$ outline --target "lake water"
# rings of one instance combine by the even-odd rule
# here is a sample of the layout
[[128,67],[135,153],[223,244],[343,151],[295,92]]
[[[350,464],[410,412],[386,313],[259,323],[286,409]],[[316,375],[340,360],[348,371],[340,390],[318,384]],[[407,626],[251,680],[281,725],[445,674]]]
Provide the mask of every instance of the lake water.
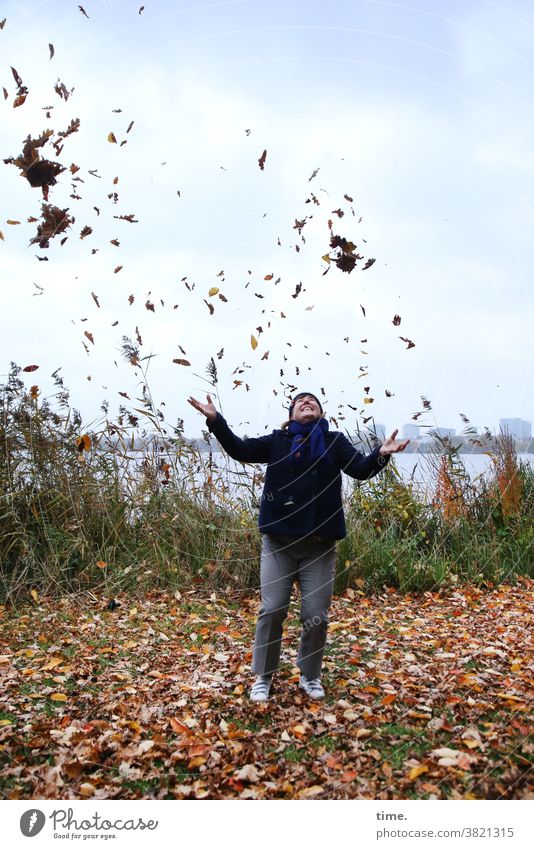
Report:
[[[212,454],[212,475],[215,491],[221,492],[227,487],[230,493],[241,494],[252,493],[256,499],[262,494],[262,476],[265,470],[265,465],[253,466],[240,464],[215,450]],[[410,482],[414,490],[423,498],[433,493],[436,480],[435,468],[438,458],[434,455],[414,453],[408,454],[400,452],[391,458],[404,482]],[[489,454],[461,454],[460,458],[472,482],[491,472],[493,464]],[[202,454],[202,465],[198,464],[196,471],[190,477],[191,485],[200,493],[206,480],[205,465],[208,461],[208,454]],[[534,468],[534,454],[519,454],[518,459]],[[354,482],[352,478],[343,474],[343,487],[345,494],[351,490]]]

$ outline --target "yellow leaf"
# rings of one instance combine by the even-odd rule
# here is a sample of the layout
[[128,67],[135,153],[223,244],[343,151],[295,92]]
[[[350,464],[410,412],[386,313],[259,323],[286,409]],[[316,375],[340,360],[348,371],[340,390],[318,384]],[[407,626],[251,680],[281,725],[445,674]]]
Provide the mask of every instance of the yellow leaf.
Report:
[[364,404],[370,404],[374,402],[374,400],[373,398],[365,397],[364,400]]
[[67,701],[67,697],[64,693],[57,692],[50,695],[50,699],[55,702],[65,702]]
[[2,727],[7,726],[12,724],[12,720],[6,719],[1,719],[0,722],[0,727]]
[[50,660],[41,668],[44,670],[50,670],[63,663],[63,659],[60,657],[55,656],[55,657],[50,658]]
[[327,254],[322,256],[322,260],[329,264],[330,264],[331,260],[330,256]]
[[208,296],[211,297],[212,297],[218,294],[219,292],[219,288],[217,287],[212,287],[209,289]]
[[117,142],[116,138],[113,132],[110,132],[107,138],[108,142],[116,144]]
[[254,350],[257,348],[258,344],[258,342],[254,335],[251,335],[250,340],[252,349]]
[[39,601],[39,596],[37,590],[33,589],[30,592],[31,595],[33,599],[36,603]]
[[419,777],[422,773],[428,772],[428,766],[424,765],[418,765],[420,766],[413,767],[410,771],[408,775],[408,779],[412,781]]
[[6,223],[9,225],[19,225],[20,223],[20,221],[16,220],[8,219]]
[[4,241],[4,236],[1,230],[0,231],[0,240]]

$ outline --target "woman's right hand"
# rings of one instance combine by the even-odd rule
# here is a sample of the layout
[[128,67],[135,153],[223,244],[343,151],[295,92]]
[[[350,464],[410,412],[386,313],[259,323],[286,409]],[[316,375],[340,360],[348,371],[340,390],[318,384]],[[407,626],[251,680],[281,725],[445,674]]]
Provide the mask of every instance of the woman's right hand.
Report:
[[217,415],[217,411],[213,403],[210,394],[206,396],[208,404],[203,404],[193,397],[189,397],[188,402],[194,409],[203,414],[210,423],[215,421]]

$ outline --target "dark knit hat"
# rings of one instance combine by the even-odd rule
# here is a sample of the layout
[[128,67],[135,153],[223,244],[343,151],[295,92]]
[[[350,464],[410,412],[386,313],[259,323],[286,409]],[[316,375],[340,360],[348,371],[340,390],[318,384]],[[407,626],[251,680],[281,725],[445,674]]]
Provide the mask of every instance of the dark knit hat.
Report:
[[319,406],[321,414],[323,413],[323,409],[321,403],[317,397],[313,393],[309,392],[300,392],[292,399],[290,404],[289,411],[289,417],[291,420],[295,402],[300,398],[305,396],[309,396],[315,399]]

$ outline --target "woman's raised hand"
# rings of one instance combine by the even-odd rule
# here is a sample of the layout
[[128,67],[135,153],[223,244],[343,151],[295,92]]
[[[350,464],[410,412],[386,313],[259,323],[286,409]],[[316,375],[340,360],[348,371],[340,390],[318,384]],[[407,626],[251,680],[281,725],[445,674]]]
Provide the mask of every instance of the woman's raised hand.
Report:
[[379,454],[384,455],[398,452],[404,450],[410,441],[409,439],[403,440],[397,440],[396,436],[399,430],[397,429],[392,432],[391,436],[384,441],[379,451]]
[[210,395],[209,394],[206,396],[208,404],[203,404],[196,399],[192,397],[192,396],[188,398],[188,402],[194,409],[203,414],[207,418],[209,422],[215,421],[217,415],[217,411],[213,403]]

